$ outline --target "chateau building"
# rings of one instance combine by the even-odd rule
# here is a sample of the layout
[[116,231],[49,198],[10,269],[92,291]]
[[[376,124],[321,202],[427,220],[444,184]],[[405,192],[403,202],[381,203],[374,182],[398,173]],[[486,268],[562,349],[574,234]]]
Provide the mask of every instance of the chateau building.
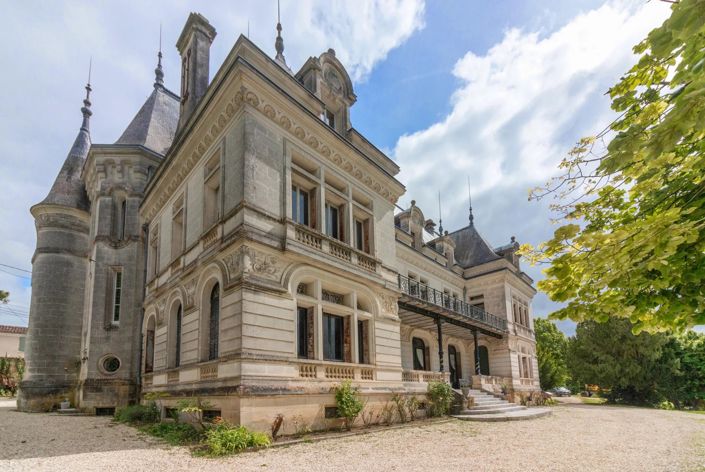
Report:
[[242,35],[209,82],[209,48],[217,32],[202,15],[191,13],[176,44],[182,63],[180,95],[164,87],[160,51],[153,92],[114,144],[92,144],[90,138],[91,90],[88,84],[80,131],[47,198],[32,207],[37,233],[25,375],[17,405],[24,411],[48,410],[65,398],[84,411],[100,414],[143,399],[149,392],[164,392],[166,407],[186,398],[207,401],[214,414],[259,429],[267,429],[277,414],[285,415],[284,430],[293,428],[291,418],[298,417],[313,429],[327,427],[334,402],[332,387],[349,378],[371,406],[387,402],[394,393],[424,395],[429,381],[448,381],[456,388],[465,383],[487,390],[533,391],[539,388],[531,308],[532,280],[520,270],[517,242],[494,248],[479,234],[470,211],[467,227],[444,233],[414,203],[404,210],[395,205],[406,189],[396,178],[400,168],[352,127],[349,111],[357,99],[348,74],[332,49],[308,60],[296,73],[287,66],[279,23],[273,59]]

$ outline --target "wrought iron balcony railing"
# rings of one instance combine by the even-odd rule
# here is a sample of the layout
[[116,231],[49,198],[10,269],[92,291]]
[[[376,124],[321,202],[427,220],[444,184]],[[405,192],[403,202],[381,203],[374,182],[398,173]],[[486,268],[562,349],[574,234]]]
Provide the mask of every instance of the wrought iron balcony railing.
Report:
[[453,297],[446,293],[439,291],[419,282],[404,276],[398,275],[399,288],[403,293],[417,299],[428,303],[451,311],[468,318],[474,322],[483,324],[492,328],[503,332],[507,332],[507,320],[488,313],[478,307],[471,305],[456,297]]

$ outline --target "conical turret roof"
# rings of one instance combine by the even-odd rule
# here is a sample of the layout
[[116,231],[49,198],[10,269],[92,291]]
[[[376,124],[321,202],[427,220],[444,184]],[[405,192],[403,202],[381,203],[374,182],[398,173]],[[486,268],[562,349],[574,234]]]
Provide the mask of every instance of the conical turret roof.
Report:
[[89,210],[90,204],[81,175],[82,168],[91,146],[89,124],[92,113],[90,109],[91,102],[89,97],[91,89],[89,82],[86,87],[87,94],[84,100],[84,105],[81,109],[83,116],[83,122],[78,134],[46,198],[39,204],[59,205],[82,210]]
[[115,144],[132,145],[138,145],[143,146],[161,155],[165,155],[173,141],[179,118],[179,97],[158,83],[156,83],[153,91]]

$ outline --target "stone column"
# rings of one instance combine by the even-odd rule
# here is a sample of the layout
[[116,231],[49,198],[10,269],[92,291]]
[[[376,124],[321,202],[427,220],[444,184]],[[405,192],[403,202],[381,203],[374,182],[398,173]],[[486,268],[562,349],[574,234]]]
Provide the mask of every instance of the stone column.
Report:
[[444,372],[444,355],[443,348],[442,325],[442,321],[440,316],[436,317],[437,326],[438,346],[439,364],[439,368],[440,372]]

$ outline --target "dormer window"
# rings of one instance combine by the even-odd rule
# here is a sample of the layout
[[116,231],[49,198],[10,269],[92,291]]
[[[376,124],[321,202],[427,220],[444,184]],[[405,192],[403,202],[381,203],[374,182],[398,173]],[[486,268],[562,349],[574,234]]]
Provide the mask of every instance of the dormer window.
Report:
[[326,122],[331,128],[335,129],[335,115],[330,110],[326,110],[325,115]]

